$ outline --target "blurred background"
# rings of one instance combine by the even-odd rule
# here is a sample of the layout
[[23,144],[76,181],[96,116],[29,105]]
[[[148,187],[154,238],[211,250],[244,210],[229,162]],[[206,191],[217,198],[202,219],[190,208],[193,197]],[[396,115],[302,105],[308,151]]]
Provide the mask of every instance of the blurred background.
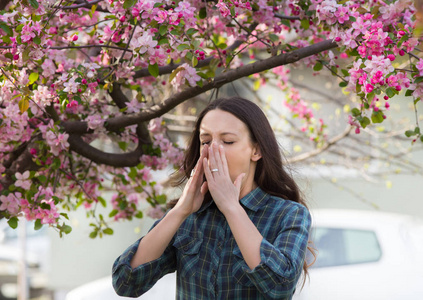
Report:
[[[392,99],[391,115],[384,126],[397,135],[386,135],[384,128],[370,128],[363,134],[347,133],[329,149],[320,153],[309,152],[309,141],[293,129],[295,120],[288,118],[281,100],[286,97],[272,81],[258,89],[255,78],[247,78],[221,89],[218,95],[240,95],[260,104],[268,116],[288,159],[291,163],[293,175],[303,189],[313,216],[313,242],[318,251],[317,260],[310,272],[310,277],[301,292],[296,294],[297,299],[373,299],[422,299],[423,263],[420,257],[423,252],[423,218],[422,173],[423,151],[420,145],[411,146],[403,133],[415,116],[409,104],[413,101],[400,96]],[[110,276],[113,262],[127,247],[147,232],[154,220],[145,215],[143,219],[116,223],[108,221],[114,230],[114,235],[94,239],[88,238],[91,231],[85,212],[81,209],[76,212],[68,213],[73,232],[62,238],[54,230],[45,227],[37,232],[33,230],[33,224],[20,224],[17,230],[11,229],[4,220],[0,220],[0,300],[16,299],[24,288],[31,299],[46,300],[97,300],[119,299],[112,290]],[[336,80],[329,75],[314,76],[298,68],[291,72],[292,82],[304,97],[311,99],[317,115],[330,116],[330,134],[334,139],[343,134],[349,110],[345,94],[337,87]],[[184,144],[192,128],[196,113],[206,104],[209,99],[193,99],[164,117],[174,141]],[[148,294],[140,299],[174,299],[174,275],[169,275]],[[172,170],[156,174],[158,181],[166,181]],[[29,284],[18,286],[18,279]],[[106,200],[111,198],[106,192],[103,196]],[[102,213],[102,208],[98,208],[98,213]],[[169,193],[178,193],[169,189]]]

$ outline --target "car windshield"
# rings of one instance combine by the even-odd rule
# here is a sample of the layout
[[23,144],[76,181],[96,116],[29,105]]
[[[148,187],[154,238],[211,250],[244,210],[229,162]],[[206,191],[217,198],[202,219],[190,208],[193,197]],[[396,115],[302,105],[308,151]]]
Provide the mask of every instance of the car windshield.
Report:
[[317,257],[316,261],[312,266],[316,268],[366,263],[378,261],[382,254],[382,252],[375,232],[368,230],[361,230],[341,228],[336,228],[314,227],[312,233],[312,239],[317,250]]

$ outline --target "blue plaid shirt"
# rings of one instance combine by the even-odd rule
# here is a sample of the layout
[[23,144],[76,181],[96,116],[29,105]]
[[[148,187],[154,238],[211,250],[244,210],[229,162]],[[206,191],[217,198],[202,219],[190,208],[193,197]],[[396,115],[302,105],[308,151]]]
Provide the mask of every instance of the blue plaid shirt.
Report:
[[244,259],[224,216],[213,202],[205,203],[199,211],[189,216],[180,227],[161,257],[132,269],[129,263],[137,249],[139,240],[127,249],[113,264],[113,284],[116,292],[121,296],[138,297],[147,291],[165,274],[177,271],[177,299],[183,300],[214,299],[272,299],[285,300],[292,299],[304,262],[311,222],[309,211],[303,205],[267,194],[258,187],[240,200],[249,217],[263,236],[260,248],[261,263],[251,271]]

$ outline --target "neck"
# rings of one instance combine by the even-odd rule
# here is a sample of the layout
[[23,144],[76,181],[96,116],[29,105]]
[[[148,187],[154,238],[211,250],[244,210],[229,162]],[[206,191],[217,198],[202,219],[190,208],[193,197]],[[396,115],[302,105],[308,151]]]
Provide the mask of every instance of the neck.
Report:
[[258,186],[255,181],[250,182],[252,183],[247,183],[241,187],[239,198],[240,199],[244,197],[249,193],[254,190]]

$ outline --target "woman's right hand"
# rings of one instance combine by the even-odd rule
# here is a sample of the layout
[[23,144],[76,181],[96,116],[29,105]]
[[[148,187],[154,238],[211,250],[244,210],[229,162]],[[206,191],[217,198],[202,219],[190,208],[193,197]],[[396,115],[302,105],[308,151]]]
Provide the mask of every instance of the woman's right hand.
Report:
[[204,175],[203,160],[207,155],[209,146],[205,145],[202,150],[200,157],[194,169],[194,173],[189,179],[186,185],[180,198],[174,208],[174,210],[178,211],[186,218],[191,214],[199,210],[203,202],[205,194],[207,193],[208,189],[207,183],[204,179]]

